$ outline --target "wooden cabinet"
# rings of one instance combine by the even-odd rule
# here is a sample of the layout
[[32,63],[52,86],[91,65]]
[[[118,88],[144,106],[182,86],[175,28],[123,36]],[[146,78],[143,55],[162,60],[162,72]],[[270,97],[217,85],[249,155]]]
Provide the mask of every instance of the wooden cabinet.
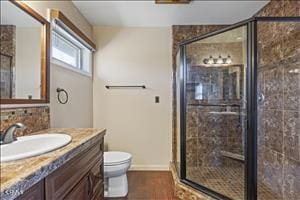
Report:
[[103,180],[100,166],[100,162],[98,162],[91,170],[87,175],[83,177],[79,183],[72,189],[70,193],[68,193],[64,199],[67,200],[75,200],[73,199],[80,200],[85,200],[89,199],[94,200],[100,200],[104,198],[103,195]]
[[97,165],[92,168],[89,175],[91,186],[91,188],[93,188],[92,192],[91,190],[91,195],[92,199],[101,199],[105,198],[100,196],[104,195],[104,185],[103,168],[103,160],[100,160],[97,164]]
[[91,191],[90,186],[89,179],[86,175],[71,191],[70,193],[66,195],[65,200],[84,200],[91,199]]
[[104,199],[104,194],[103,161],[103,138],[100,138],[96,144],[92,145],[81,153],[70,160],[46,177],[41,181],[35,185],[18,198],[18,200],[88,200],[100,200]]
[[44,197],[44,180],[43,180],[39,182],[34,185],[29,189],[22,195],[16,198],[16,200],[42,200],[46,199]]

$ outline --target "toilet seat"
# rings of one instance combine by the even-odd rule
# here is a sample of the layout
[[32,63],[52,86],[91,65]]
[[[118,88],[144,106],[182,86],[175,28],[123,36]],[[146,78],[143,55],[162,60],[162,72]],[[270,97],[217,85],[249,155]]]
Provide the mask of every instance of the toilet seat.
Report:
[[124,152],[112,151],[108,151],[110,152],[104,152],[104,166],[111,166],[120,165],[131,161],[132,155],[128,153]]

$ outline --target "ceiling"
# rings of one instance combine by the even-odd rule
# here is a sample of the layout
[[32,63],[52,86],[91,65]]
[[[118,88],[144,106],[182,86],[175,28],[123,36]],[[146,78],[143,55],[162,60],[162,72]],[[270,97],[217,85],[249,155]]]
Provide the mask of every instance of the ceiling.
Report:
[[107,1],[91,1],[83,0],[79,1],[73,0],[73,3],[92,25],[97,26],[160,26],[183,25],[226,24],[232,24],[248,18],[252,16],[265,5],[270,1],[255,0],[248,1],[198,1],[194,0],[189,4],[157,4],[153,1]]

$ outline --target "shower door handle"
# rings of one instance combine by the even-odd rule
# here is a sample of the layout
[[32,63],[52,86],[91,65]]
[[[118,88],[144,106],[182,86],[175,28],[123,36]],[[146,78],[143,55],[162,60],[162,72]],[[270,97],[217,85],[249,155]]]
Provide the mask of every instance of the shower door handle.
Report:
[[264,94],[263,93],[259,93],[258,96],[258,98],[257,99],[260,104],[262,104],[264,102],[265,98]]

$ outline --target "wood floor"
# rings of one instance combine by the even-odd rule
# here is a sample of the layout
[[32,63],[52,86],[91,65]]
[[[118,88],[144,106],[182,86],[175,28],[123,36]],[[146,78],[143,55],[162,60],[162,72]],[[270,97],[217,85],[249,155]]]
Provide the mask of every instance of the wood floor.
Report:
[[173,190],[172,177],[170,171],[129,171],[128,174],[129,193],[128,193],[127,197],[123,198],[107,198],[104,200],[178,200],[174,196]]

